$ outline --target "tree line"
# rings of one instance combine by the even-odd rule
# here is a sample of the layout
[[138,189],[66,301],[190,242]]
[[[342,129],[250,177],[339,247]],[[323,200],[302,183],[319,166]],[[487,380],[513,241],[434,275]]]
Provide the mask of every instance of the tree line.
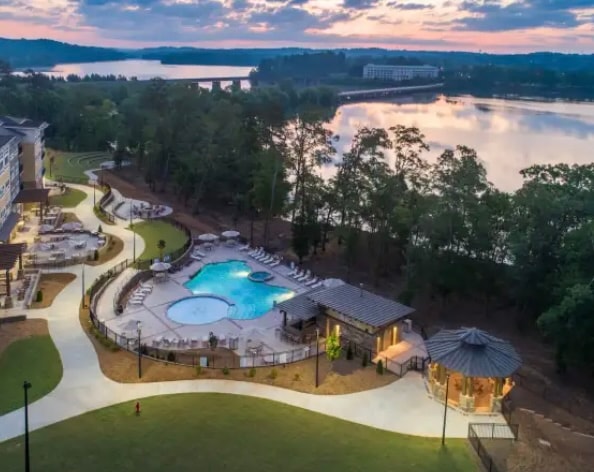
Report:
[[[429,292],[446,303],[454,296],[482,301],[486,312],[503,303],[515,306],[521,315],[517,321],[525,327],[536,326],[556,344],[558,367],[579,366],[594,374],[594,317],[592,313],[594,266],[594,164],[578,166],[534,166],[523,171],[524,185],[514,193],[501,192],[490,183],[485,169],[474,149],[459,145],[443,152],[433,165],[426,158],[429,147],[421,130],[396,124],[386,129],[360,127],[346,152],[339,155],[335,146],[337,138],[326,126],[336,107],[336,96],[325,88],[295,90],[288,86],[263,88],[250,92],[234,90],[213,92],[159,80],[144,82],[59,84],[37,74],[22,78],[0,77],[0,114],[22,115],[49,122],[47,143],[62,150],[89,151],[115,148],[114,160],[130,159],[153,191],[169,190],[195,214],[211,207],[231,212],[235,219],[263,220],[265,246],[274,244],[268,229],[273,218],[283,218],[290,224],[292,249],[299,261],[332,248],[348,271],[365,266],[374,281],[398,278],[405,281],[404,289],[395,295],[406,304]],[[322,166],[336,165],[334,176],[326,181],[321,176]]]

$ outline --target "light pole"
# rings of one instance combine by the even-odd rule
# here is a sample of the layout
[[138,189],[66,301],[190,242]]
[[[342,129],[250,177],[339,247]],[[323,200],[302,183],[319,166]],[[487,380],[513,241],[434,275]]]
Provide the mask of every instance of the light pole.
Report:
[[25,380],[23,384],[24,396],[24,404],[25,426],[25,472],[30,472],[30,461],[29,438],[28,410],[28,389],[31,388],[31,383]]
[[450,374],[446,372],[446,388],[445,392],[444,413],[443,421],[442,440],[442,448],[445,444],[445,436],[446,430],[447,412],[448,401],[449,385],[449,380]]
[[129,226],[133,233],[133,263],[135,263],[136,257],[136,238],[135,236],[136,234],[133,228],[132,209],[132,204],[130,200],[129,217]]
[[96,205],[96,181],[94,178],[93,183],[93,196],[94,208]]
[[319,384],[319,327],[316,327],[316,362],[315,383],[315,387],[318,388]]
[[142,357],[141,348],[141,322],[137,320],[137,324],[138,344],[138,378],[140,379],[142,376],[142,372],[141,361]]
[[85,271],[84,266],[85,268],[84,259],[81,264],[82,268],[81,278],[81,282],[82,302],[82,307],[84,308],[86,307],[85,294]]

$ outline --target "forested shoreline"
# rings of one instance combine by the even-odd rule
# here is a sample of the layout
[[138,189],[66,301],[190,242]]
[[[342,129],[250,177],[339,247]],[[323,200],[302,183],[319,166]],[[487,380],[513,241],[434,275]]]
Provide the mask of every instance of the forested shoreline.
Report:
[[[536,326],[556,345],[558,368],[579,367],[594,375],[594,319],[592,315],[594,263],[594,164],[581,166],[535,166],[523,171],[524,184],[516,193],[505,193],[493,187],[476,151],[456,142],[431,165],[424,159],[429,149],[421,130],[393,124],[389,129],[359,128],[347,152],[338,156],[327,122],[336,107],[336,94],[325,88],[295,90],[289,86],[263,88],[252,92],[195,90],[184,85],[155,80],[143,84],[128,82],[114,84],[88,83],[64,86],[38,74],[20,79],[5,75],[0,81],[0,114],[21,115],[48,121],[47,142],[57,149],[79,151],[114,149],[115,162],[130,158],[153,191],[169,190],[195,214],[215,206],[239,216],[265,221],[265,228],[272,218],[283,217],[291,222],[293,251],[300,260],[324,251],[330,242],[340,248],[339,256],[349,269],[366,256],[372,281],[400,277],[406,281],[404,290],[391,295],[414,305],[416,296],[429,292],[444,302],[455,296],[480,301],[486,309],[504,301],[520,311],[519,326]],[[326,182],[319,176],[320,166],[339,161],[335,176]]]

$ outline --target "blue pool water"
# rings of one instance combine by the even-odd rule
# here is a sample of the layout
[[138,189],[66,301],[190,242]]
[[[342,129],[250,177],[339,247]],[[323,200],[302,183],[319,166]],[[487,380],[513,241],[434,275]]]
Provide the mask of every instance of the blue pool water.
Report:
[[[184,285],[196,295],[207,294],[219,295],[232,304],[228,310],[227,317],[234,319],[253,319],[261,316],[270,310],[276,302],[284,301],[294,296],[294,292],[288,289],[262,282],[253,282],[248,279],[251,269],[247,263],[242,261],[230,261],[219,263],[206,264],[196,276]],[[201,304],[200,299],[189,298],[181,301],[188,309],[193,305]],[[205,323],[213,321],[211,316],[204,313]],[[169,309],[173,309],[178,304],[174,304]]]

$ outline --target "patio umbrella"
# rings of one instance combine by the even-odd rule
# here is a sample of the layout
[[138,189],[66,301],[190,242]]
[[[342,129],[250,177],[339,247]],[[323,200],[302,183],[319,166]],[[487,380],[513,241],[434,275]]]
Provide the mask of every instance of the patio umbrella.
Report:
[[346,284],[343,280],[335,278],[328,278],[330,279],[325,279],[323,282],[324,287],[328,288],[332,288],[340,286]]
[[198,238],[199,241],[206,242],[213,242],[217,240],[218,240],[218,236],[215,235],[211,233],[207,233],[205,234],[201,234]]
[[236,238],[241,234],[237,231],[233,230],[227,230],[229,231],[224,231],[222,234],[223,237],[231,239]]
[[150,270],[154,271],[155,272],[163,272],[167,271],[171,268],[171,264],[164,262],[156,262],[150,266]]

